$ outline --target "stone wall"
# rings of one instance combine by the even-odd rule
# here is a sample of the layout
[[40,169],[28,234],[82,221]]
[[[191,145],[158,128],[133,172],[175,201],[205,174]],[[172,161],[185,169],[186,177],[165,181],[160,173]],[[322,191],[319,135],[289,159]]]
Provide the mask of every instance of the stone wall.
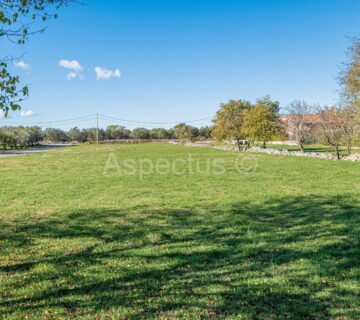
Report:
[[[305,152],[297,151],[279,150],[268,148],[265,149],[257,147],[252,147],[243,151],[243,152],[262,153],[270,155],[286,156],[309,157],[325,159],[332,160],[337,160],[335,155],[329,153],[321,152]],[[181,145],[189,147],[207,148],[226,151],[237,151],[237,146],[216,146],[207,144],[197,143],[193,143],[189,142]],[[343,157],[339,160],[352,161],[360,161],[360,154],[352,154],[354,155],[346,156]],[[173,141],[169,143],[177,144],[181,144],[179,142]]]

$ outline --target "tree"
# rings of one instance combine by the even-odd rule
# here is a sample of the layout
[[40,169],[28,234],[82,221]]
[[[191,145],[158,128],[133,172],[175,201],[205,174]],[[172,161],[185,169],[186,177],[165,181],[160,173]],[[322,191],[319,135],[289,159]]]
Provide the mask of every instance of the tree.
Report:
[[92,142],[96,142],[97,140],[97,134],[98,132],[98,137],[99,141],[101,141],[105,140],[106,136],[106,131],[100,128],[97,131],[97,128],[88,128],[90,129],[85,129],[86,131],[86,136],[87,140],[86,141]]
[[359,135],[359,108],[353,105],[351,105],[340,109],[339,111],[341,115],[342,123],[342,129],[345,142],[349,156],[352,152],[352,147],[355,140]]
[[295,140],[299,146],[302,152],[304,152],[304,147],[305,143],[309,140],[311,129],[311,118],[314,113],[314,107],[304,101],[296,100],[289,105],[287,109],[288,113],[286,120],[287,131],[292,133]]
[[106,139],[110,140],[114,140],[122,138],[122,131],[119,125],[108,125],[106,129]]
[[25,148],[28,144],[29,146],[30,136],[30,131],[23,127],[18,127],[20,128],[16,128],[15,134],[16,140],[16,145],[19,145],[21,149]]
[[348,153],[351,154],[354,140],[359,134],[360,114],[360,38],[353,38],[347,52],[349,59],[348,63],[344,63],[339,78],[342,91],[341,91],[343,102],[347,107],[342,108],[341,112],[343,119],[343,123],[342,127],[346,145],[347,145]]
[[8,68],[8,62],[11,59],[2,58],[4,59],[0,59],[0,110],[3,110],[6,118],[10,109],[14,111],[21,108],[19,103],[24,100],[27,95],[28,97],[28,88],[29,87],[25,86],[19,89],[18,85],[20,81],[18,76],[13,76],[9,73]]
[[151,138],[154,139],[169,139],[170,135],[169,133],[166,129],[162,128],[155,128],[150,130]]
[[199,128],[199,136],[202,138],[207,139],[211,138],[211,133],[213,129],[213,128],[208,126],[204,126],[204,127]]
[[255,106],[248,109],[244,112],[243,123],[243,134],[248,138],[254,141],[263,141],[263,147],[266,148],[266,142],[270,141],[277,137],[281,135],[280,122],[278,113],[279,111],[279,103],[271,101],[269,98],[264,98],[258,100]]
[[342,93],[343,97],[347,102],[349,104],[360,108],[360,38],[354,38],[348,50],[349,61],[344,64],[339,77],[340,83],[342,87]]
[[12,148],[15,142],[15,137],[14,132],[11,127],[4,127],[0,128],[0,143],[5,151],[7,149],[7,147],[11,147]]
[[33,147],[33,145],[38,143],[43,139],[43,135],[42,130],[40,127],[36,126],[31,126],[33,127],[28,128],[30,137],[29,138],[29,142]]
[[82,142],[82,134],[78,127],[74,127],[69,130],[67,134],[70,140],[73,141]]
[[185,123],[181,123],[174,126],[173,131],[174,137],[182,142],[189,141],[194,141],[199,134],[199,132],[198,128],[191,126],[185,124]]
[[340,144],[342,140],[343,134],[343,130],[344,118],[339,109],[335,107],[326,107],[318,112],[323,133],[326,140],[329,145],[332,146],[337,159],[340,159],[340,154],[339,150]]
[[123,126],[115,125],[109,125],[106,130],[106,139],[112,140],[125,139],[129,138],[131,132]]
[[264,105],[270,113],[276,117],[278,117],[279,112],[280,108],[280,103],[277,101],[275,101],[271,100],[270,96],[266,96],[261,98],[260,98],[256,101],[256,105]]
[[[0,39],[5,38],[14,43],[20,44],[24,44],[32,34],[44,31],[44,28],[40,28],[36,26],[35,22],[39,20],[44,21],[57,17],[56,11],[61,7],[75,1],[73,0],[0,0]],[[21,108],[20,104],[28,95],[29,90],[27,86],[21,86],[19,89],[20,80],[18,76],[10,74],[8,67],[15,59],[9,56],[0,57],[0,108],[7,117],[9,110],[17,110]]]
[[150,139],[150,133],[148,129],[144,128],[135,128],[131,133],[130,137],[133,139]]
[[84,129],[81,130],[81,140],[82,144],[83,142],[87,142],[89,140],[88,137],[88,130],[84,128]]
[[47,128],[44,132],[44,138],[49,142],[57,143],[60,142],[68,142],[69,140],[69,138],[65,131],[61,130],[62,129],[51,128]]
[[218,140],[229,139],[235,139],[237,143],[238,150],[240,150],[240,140],[245,138],[243,131],[243,121],[245,111],[251,109],[251,103],[247,101],[241,100],[231,100],[226,104],[220,104],[220,110],[216,114],[214,121],[214,126],[212,132],[212,136]]

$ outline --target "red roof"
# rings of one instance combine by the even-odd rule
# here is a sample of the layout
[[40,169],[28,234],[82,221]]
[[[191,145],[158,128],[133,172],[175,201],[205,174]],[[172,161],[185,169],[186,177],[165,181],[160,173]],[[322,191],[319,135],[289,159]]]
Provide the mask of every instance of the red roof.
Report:
[[[299,116],[304,117],[303,118],[306,120],[306,123],[311,124],[319,124],[321,122],[319,114],[303,114]],[[281,117],[281,120],[285,122],[289,120],[289,118],[296,116],[298,116],[298,115],[293,115],[289,114],[291,115],[285,115]]]

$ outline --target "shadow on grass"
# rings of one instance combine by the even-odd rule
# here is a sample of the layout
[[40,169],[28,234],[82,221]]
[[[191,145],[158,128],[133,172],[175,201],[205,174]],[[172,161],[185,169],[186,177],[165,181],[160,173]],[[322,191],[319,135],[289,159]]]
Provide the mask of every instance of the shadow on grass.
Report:
[[[34,319],[48,309],[50,315],[79,317],[100,314],[118,319],[161,318],[230,318],[241,317],[251,319],[324,319],[340,317],[359,318],[359,264],[360,260],[359,239],[360,205],[345,197],[328,198],[306,197],[273,199],[263,203],[236,203],[229,207],[194,211],[189,209],[167,210],[139,207],[121,210],[81,210],[44,218],[35,222],[16,223],[14,227],[0,221],[2,245],[6,251],[13,250],[21,256],[21,261],[8,264],[0,264],[0,274],[8,279],[4,285],[6,293],[0,293],[0,313],[10,317],[15,314],[32,315]],[[45,253],[35,254],[39,243],[49,245]],[[26,255],[27,249],[33,256]]]

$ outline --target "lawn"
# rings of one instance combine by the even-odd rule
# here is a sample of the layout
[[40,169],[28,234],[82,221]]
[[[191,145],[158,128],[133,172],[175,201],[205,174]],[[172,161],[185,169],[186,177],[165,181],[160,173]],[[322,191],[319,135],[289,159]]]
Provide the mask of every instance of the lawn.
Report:
[[[239,153],[154,143],[138,145],[91,145],[73,146],[38,154],[0,159],[0,254],[0,319],[307,319],[360,319],[360,163],[342,162],[310,158],[270,156],[262,154],[251,155]],[[178,166],[166,174],[150,172],[148,162],[149,158],[153,163],[166,160]],[[208,164],[221,160],[227,170],[221,174],[207,170]],[[125,171],[125,163],[130,160],[147,166],[141,174],[137,168]],[[188,171],[189,152],[198,169]],[[243,164],[243,170],[237,170],[236,163]]]

